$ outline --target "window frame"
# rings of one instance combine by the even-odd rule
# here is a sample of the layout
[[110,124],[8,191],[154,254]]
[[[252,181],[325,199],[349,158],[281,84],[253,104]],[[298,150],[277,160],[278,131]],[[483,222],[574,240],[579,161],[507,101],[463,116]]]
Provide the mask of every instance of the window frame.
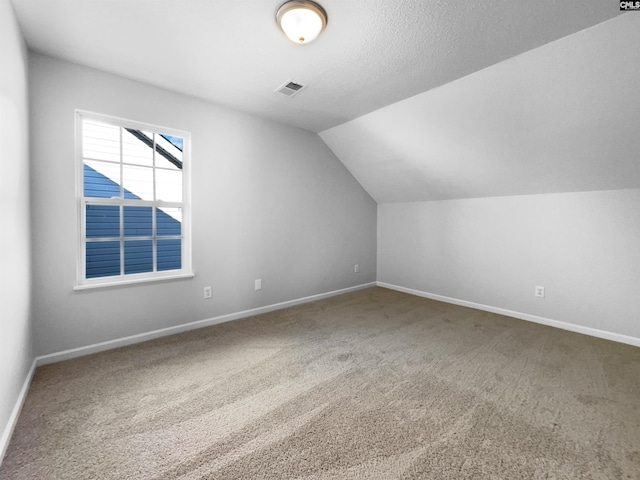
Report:
[[[82,110],[75,110],[75,153],[77,233],[77,280],[73,290],[80,290],[169,280],[194,277],[192,268],[191,209],[191,197],[190,193],[191,181],[190,169],[191,159],[191,136],[189,132]],[[182,202],[171,202],[159,200],[149,200],[120,198],[84,197],[83,119],[93,120],[118,127],[152,132],[155,134],[179,137],[183,138],[182,161]],[[86,205],[120,206],[122,218],[122,208],[131,206],[144,207],[161,208],[182,208],[181,237],[181,269],[127,274],[123,272],[124,253],[121,246],[121,271],[119,275],[86,278]],[[121,219],[119,241],[124,243],[124,227]],[[154,246],[152,257],[156,257],[156,247]],[[157,240],[155,229],[151,236]],[[123,166],[121,157],[119,165]]]

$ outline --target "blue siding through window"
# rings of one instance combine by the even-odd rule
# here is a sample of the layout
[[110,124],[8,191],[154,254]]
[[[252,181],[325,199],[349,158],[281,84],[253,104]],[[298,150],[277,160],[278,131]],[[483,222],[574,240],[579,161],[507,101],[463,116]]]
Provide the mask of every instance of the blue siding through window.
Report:
[[124,241],[124,255],[125,260],[124,264],[125,274],[143,273],[152,272],[153,270],[153,242],[150,240],[141,240],[137,241]]
[[85,164],[84,167],[84,196],[87,197],[110,198],[120,196],[120,186],[92,168]]
[[[124,274],[153,272],[153,240],[136,240],[136,237],[152,237],[152,220],[153,208],[147,207],[123,206],[123,214],[124,236],[126,240],[124,246]],[[181,256],[182,241],[178,239],[162,239],[163,236],[181,236],[181,222],[177,220],[160,209],[156,208],[156,251],[157,271],[175,270],[181,268]],[[86,241],[86,278],[91,278],[120,275],[120,240],[112,241]],[[86,205],[86,239],[120,239],[120,207],[107,205]],[[120,186],[91,167],[84,165],[84,176],[85,196],[105,198],[118,197],[120,193]],[[139,199],[140,198],[125,190],[125,198]]]
[[86,277],[90,278],[120,275],[120,241],[114,242],[86,242]]
[[145,236],[147,237],[152,236],[153,226],[152,222],[153,210],[151,207],[144,207],[124,206],[124,212],[123,216],[124,220],[124,236],[127,237]]

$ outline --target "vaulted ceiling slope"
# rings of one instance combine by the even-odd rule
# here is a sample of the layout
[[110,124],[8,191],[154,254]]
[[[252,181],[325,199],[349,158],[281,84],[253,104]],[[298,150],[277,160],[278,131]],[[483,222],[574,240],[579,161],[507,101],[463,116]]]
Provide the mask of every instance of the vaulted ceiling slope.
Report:
[[[27,43],[32,50],[229,106],[313,131],[320,132],[390,104],[447,83],[481,69],[619,15],[617,2],[610,0],[537,0],[533,1],[487,0],[463,2],[452,0],[320,0],[330,17],[327,29],[314,43],[304,46],[294,45],[283,36],[275,25],[275,11],[284,0],[129,0],[12,0]],[[297,96],[289,98],[273,93],[275,89],[289,79],[309,86]]]
[[640,188],[640,47],[640,12],[631,12],[421,94],[404,100],[319,134],[377,202],[422,201],[461,198],[633,188]]

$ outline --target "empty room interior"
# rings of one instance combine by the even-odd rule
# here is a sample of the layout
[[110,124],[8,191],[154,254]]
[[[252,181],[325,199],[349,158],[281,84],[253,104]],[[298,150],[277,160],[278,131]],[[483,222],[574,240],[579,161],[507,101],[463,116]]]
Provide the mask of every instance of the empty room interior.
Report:
[[480,1],[368,0],[254,0],[241,2],[214,0],[0,0],[0,158],[1,230],[0,479],[461,479],[640,479],[640,3],[594,0]]

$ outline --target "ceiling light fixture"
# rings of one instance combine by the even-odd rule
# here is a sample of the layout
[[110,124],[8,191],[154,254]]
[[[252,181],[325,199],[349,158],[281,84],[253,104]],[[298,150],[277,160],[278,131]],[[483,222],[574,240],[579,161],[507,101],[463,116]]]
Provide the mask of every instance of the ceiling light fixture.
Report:
[[291,0],[283,4],[278,10],[276,16],[276,21],[278,25],[288,38],[293,42],[299,44],[311,43],[324,29],[327,23],[327,16],[325,10],[318,4],[310,0]]

